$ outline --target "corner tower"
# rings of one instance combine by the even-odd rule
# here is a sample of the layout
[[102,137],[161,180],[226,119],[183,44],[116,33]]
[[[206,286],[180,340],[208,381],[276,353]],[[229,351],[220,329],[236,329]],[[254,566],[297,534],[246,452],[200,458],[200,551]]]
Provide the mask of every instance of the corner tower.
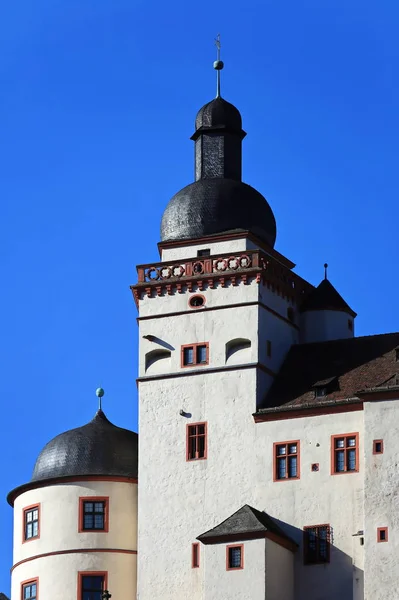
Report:
[[241,143],[245,135],[238,109],[222,98],[218,87],[218,96],[198,111],[193,139],[195,143],[195,181],[176,194],[166,207],[161,223],[160,262],[137,266],[138,282],[131,287],[139,313],[139,452],[138,599],[202,599],[206,586],[204,570],[191,569],[196,538],[245,503],[256,505],[256,492],[248,476],[248,467],[242,459],[256,435],[253,415],[272,383],[289,348],[298,341],[298,305],[312,287],[292,272],[293,263],[274,250],[276,224],[272,210],[263,195],[241,180]]

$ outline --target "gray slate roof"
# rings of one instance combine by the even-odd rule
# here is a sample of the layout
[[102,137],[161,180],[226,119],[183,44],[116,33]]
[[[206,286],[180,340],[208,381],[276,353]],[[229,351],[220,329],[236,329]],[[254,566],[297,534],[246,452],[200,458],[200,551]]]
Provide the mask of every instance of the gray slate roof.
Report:
[[241,539],[245,539],[247,535],[254,536],[257,534],[261,537],[268,532],[272,533],[296,545],[296,544],[267,513],[258,510],[248,505],[245,505],[218,525],[197,537],[198,540],[206,544],[218,538],[223,538],[227,536],[235,536],[237,540],[240,535]]
[[0,600],[9,600],[9,599],[5,594],[0,592]]

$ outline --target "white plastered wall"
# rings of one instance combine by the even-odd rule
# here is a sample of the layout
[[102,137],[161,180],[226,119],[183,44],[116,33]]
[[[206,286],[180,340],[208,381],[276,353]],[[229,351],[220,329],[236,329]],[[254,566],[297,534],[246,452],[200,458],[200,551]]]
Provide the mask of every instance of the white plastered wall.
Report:
[[[301,343],[321,342],[338,339],[345,339],[354,337],[354,328],[355,326],[353,317],[348,313],[342,311],[322,310],[310,310],[301,314]],[[352,321],[352,331],[348,325],[348,321]]]
[[265,579],[266,585],[266,593],[265,598],[268,600],[294,600],[294,555],[292,551],[284,547],[269,539],[266,539],[266,575]]
[[184,245],[162,250],[161,260],[164,262],[196,257],[199,250],[209,249],[211,255],[224,254],[230,252],[241,252],[247,250],[257,249],[259,247],[245,237],[240,239],[223,241],[208,243],[198,244],[190,246]]
[[[369,402],[365,403],[365,425],[366,431],[364,451],[365,457],[365,497],[364,501],[365,511],[365,547],[364,573],[365,600],[384,600],[388,598],[399,598],[399,568],[398,564],[399,548],[399,493],[398,476],[399,454],[399,393],[397,400]],[[377,531],[378,527],[388,527],[388,542],[377,543]],[[383,454],[373,454],[373,440],[383,439]]]
[[[109,570],[106,564],[115,565],[115,576],[120,561],[121,569],[127,569],[127,564],[134,573],[134,579],[129,575],[129,581],[134,581],[135,586],[136,555],[127,553],[90,552],[85,554],[85,549],[89,549],[137,551],[137,484],[125,482],[109,481],[85,481],[51,485],[30,490],[16,497],[14,508],[14,545],[13,564],[18,565],[22,561],[27,561],[14,568],[12,576],[12,600],[20,600],[20,583],[29,578],[40,576],[40,586],[53,592],[47,578],[65,578],[75,581],[79,570],[85,570],[85,560],[92,570]],[[109,532],[78,532],[79,514],[79,497],[109,497]],[[40,537],[23,543],[23,508],[40,503]],[[62,600],[70,597],[65,590],[64,595],[54,595]],[[65,551],[62,556],[54,557],[51,553]],[[60,570],[53,574],[54,565],[58,565]],[[44,554],[51,554],[42,558],[33,558]],[[130,586],[131,593],[135,593],[135,587]],[[41,590],[41,598],[45,600],[46,596]]]

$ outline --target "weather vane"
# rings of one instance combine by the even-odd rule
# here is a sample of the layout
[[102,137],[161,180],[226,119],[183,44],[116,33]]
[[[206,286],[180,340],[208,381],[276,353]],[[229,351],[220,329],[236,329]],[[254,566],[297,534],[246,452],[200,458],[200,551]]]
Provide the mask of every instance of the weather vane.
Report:
[[220,36],[220,32],[215,39],[215,43],[217,50],[217,59],[213,64],[214,69],[217,71],[217,91],[216,98],[221,97],[220,90],[220,71],[223,69],[224,65],[223,61],[220,60],[220,51],[221,47]]
[[99,410],[102,410],[102,398],[104,395],[104,391],[101,387],[96,389],[96,396],[98,397],[99,401]]

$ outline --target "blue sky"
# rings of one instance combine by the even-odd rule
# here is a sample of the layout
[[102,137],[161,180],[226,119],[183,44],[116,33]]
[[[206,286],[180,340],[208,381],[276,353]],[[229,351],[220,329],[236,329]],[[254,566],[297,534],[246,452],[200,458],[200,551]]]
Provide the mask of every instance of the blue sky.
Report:
[[12,511],[4,499],[10,489],[29,480],[37,453],[53,435],[89,421],[96,409],[95,388],[105,387],[104,408],[112,422],[137,429],[136,373],[137,355],[136,309],[128,286],[136,282],[135,264],[157,260],[160,217],[170,197],[193,179],[193,149],[191,140],[196,111],[214,96],[215,86],[213,39],[221,31],[223,60],[222,95],[241,110],[245,130],[243,178],[266,196],[274,211],[278,229],[276,249],[297,263],[296,272],[316,285],[323,276],[323,262],[328,261],[330,279],[358,314],[357,335],[398,330],[398,297],[397,264],[399,125],[398,43],[399,7],[397,1],[285,0],[168,1],[120,0],[15,0],[2,5],[0,24],[0,100],[1,122],[0,167],[0,266],[2,278],[0,363],[2,368],[2,439],[0,591],[9,592],[9,569],[12,564]]

